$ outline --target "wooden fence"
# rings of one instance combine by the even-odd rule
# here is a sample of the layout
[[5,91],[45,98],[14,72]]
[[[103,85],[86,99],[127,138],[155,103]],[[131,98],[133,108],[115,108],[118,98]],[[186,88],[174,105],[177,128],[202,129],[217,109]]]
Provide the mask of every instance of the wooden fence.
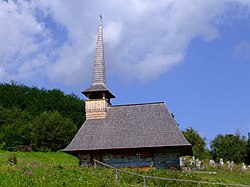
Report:
[[97,160],[93,159],[94,163],[94,170],[96,173],[97,169],[97,164],[99,164],[106,167],[113,169],[115,172],[115,180],[118,184],[119,175],[118,177],[120,171],[121,172],[136,176],[141,177],[143,180],[143,187],[147,187],[147,179],[155,179],[159,180],[172,181],[188,183],[195,183],[199,187],[203,184],[212,185],[230,186],[231,186],[250,187],[250,185],[236,184],[227,184],[223,183],[209,182],[202,181],[188,180],[179,179],[167,178],[157,177],[151,176],[147,176],[139,174],[124,170],[120,169],[114,167],[104,163]]

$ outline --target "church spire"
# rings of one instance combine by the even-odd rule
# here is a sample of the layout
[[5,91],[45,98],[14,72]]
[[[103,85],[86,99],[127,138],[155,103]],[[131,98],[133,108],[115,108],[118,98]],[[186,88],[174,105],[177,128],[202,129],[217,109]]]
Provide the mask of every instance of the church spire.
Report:
[[87,98],[88,99],[101,99],[99,98],[105,99],[109,102],[110,98],[115,98],[115,97],[108,89],[106,85],[106,75],[105,68],[104,51],[103,32],[103,26],[102,19],[102,15],[100,15],[100,21],[97,39],[96,47],[96,51],[94,65],[92,79],[92,85],[87,89],[82,92]]
[[105,64],[104,53],[103,36],[102,16],[103,15],[100,15],[100,22],[98,34],[96,48],[96,52],[94,65],[92,81],[92,84],[101,84],[106,85],[106,79]]
[[92,119],[101,119],[106,118],[108,108],[111,106],[110,99],[116,97],[107,89],[106,85],[105,62],[104,59],[103,28],[102,21],[102,17],[100,14],[100,22],[98,34],[96,47],[96,51],[94,65],[92,80],[92,84],[89,88],[82,92],[87,98],[85,102],[85,106],[86,118],[87,120]]

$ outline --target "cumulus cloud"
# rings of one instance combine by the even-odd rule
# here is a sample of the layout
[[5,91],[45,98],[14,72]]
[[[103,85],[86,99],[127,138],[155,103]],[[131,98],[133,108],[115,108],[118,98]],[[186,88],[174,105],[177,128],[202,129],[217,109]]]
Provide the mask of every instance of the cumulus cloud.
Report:
[[[35,7],[27,1],[16,1],[18,2],[9,1],[8,3],[5,1],[0,1],[0,44],[1,42],[0,49],[1,77],[0,81],[19,80],[29,80],[36,77],[40,72],[44,71],[47,63],[49,63],[47,55],[46,55],[51,47],[51,41],[52,39],[50,35],[46,30],[43,23],[37,21],[35,13]],[[50,52],[51,54],[54,52]]]
[[205,42],[209,42],[219,37],[218,25],[223,23],[228,11],[236,4],[249,9],[250,1],[236,0],[232,1],[200,0],[185,1],[165,0],[156,1],[146,0],[131,0],[83,1],[79,0],[71,1],[53,1],[49,0],[33,1],[8,1],[10,2],[0,1],[0,56],[1,60],[0,69],[0,81],[6,81],[12,79],[21,81],[25,80],[45,78],[50,82],[77,86],[85,82],[90,81],[90,77],[94,59],[96,36],[98,29],[98,14],[103,13],[104,21],[104,33],[106,61],[110,75],[117,75],[121,78],[134,80],[147,81],[156,78],[165,73],[176,64],[184,60],[187,49],[192,39],[199,38]]

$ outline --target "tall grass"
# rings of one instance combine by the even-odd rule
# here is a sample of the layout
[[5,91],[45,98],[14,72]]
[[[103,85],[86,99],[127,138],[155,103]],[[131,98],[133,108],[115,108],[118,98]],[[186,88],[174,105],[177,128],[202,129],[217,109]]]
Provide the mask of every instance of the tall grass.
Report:
[[[119,172],[119,176],[118,183],[115,182],[115,174],[114,170],[98,166],[94,174],[94,167],[87,167],[83,168],[78,165],[78,159],[65,153],[58,152],[54,153],[32,152],[28,153],[18,152],[13,153],[9,152],[1,152],[0,153],[0,186],[7,186],[5,187],[14,186],[50,186],[76,186],[97,187],[108,186],[106,187],[115,186],[130,186],[139,187],[143,186],[143,178]],[[130,171],[136,172],[145,175],[147,175],[168,178],[175,178],[192,180],[216,182],[246,184],[250,184],[250,172],[233,172],[221,171],[216,174],[184,172],[178,171],[159,170],[141,171],[133,169],[127,169]],[[162,181],[155,179],[147,179],[147,186],[195,186],[198,184],[190,183],[183,183],[172,181]],[[8,163],[8,158],[12,156],[15,154],[17,159],[17,163],[13,165]],[[205,187],[210,185],[201,185]]]

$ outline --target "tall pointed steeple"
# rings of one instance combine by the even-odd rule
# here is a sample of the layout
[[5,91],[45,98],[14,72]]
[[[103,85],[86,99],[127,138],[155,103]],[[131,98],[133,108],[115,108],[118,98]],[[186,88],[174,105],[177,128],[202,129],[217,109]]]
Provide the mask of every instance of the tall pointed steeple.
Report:
[[108,89],[106,85],[106,79],[105,64],[104,53],[103,32],[102,17],[100,14],[100,22],[98,34],[97,39],[96,50],[92,80],[92,85],[87,89],[82,92],[87,98],[86,102],[85,103],[86,119],[90,119],[105,118],[107,109],[111,104],[110,102],[110,98],[115,98],[115,97]]
[[102,22],[102,18],[100,15],[100,22],[98,34],[96,47],[96,51],[94,67],[92,80],[92,84],[101,84],[106,85],[105,63],[104,54],[103,36],[103,29]]

